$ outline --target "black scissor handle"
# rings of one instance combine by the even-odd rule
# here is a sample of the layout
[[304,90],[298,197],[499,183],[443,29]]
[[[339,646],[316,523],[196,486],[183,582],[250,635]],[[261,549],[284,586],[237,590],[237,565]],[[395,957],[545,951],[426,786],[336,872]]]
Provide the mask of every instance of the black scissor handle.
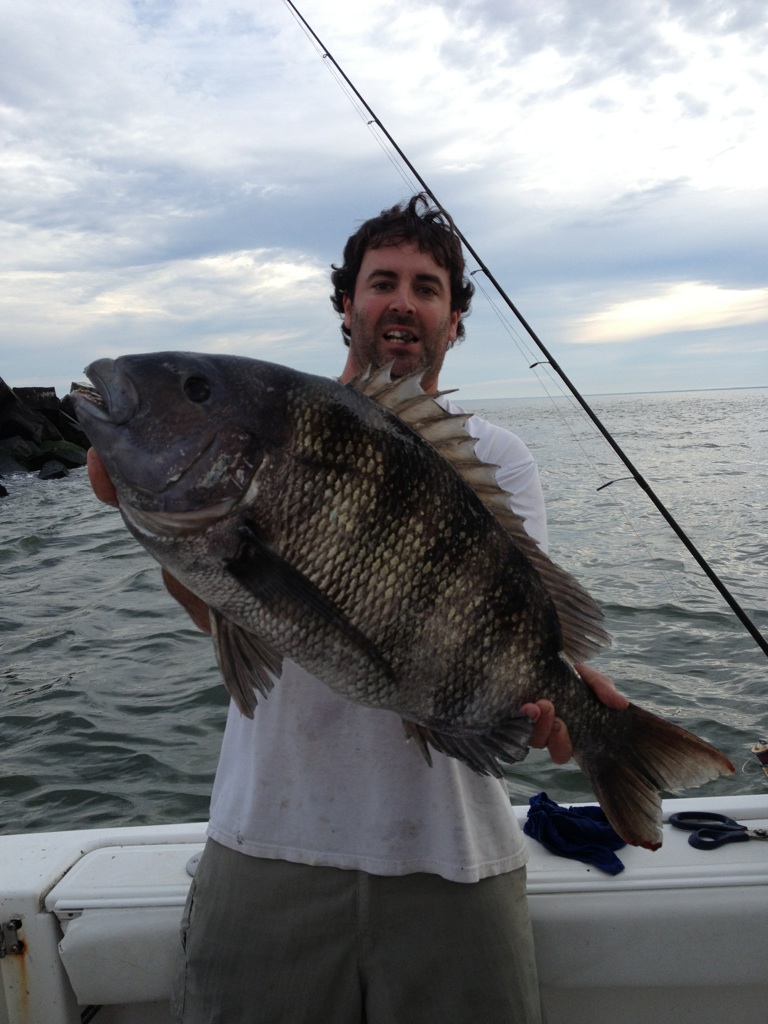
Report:
[[746,829],[740,830],[722,827],[716,828],[703,828],[691,834],[688,841],[691,846],[702,850],[714,849],[728,843],[748,841],[750,837]]
[[714,812],[707,812],[690,811],[686,812],[677,812],[670,815],[669,822],[673,827],[684,830],[696,832],[708,829],[714,831],[740,833],[746,831],[746,826],[741,825],[730,817]]

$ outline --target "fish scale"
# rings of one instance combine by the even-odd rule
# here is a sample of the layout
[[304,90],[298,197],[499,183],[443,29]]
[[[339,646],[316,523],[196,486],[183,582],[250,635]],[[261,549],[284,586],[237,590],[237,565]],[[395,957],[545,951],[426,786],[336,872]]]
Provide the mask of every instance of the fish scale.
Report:
[[282,661],[289,657],[345,698],[398,713],[429,764],[433,750],[459,759],[475,771],[501,776],[503,766],[524,758],[532,725],[519,709],[525,704],[549,698],[568,727],[575,756],[611,822],[626,841],[653,849],[661,844],[660,790],[674,791],[734,770],[727,758],[702,740],[632,704],[622,712],[602,705],[572,667],[608,642],[600,610],[579,584],[538,549],[495,480],[495,468],[479,461],[464,426],[468,415],[448,413],[411,378],[392,382],[386,369],[344,385],[258,360],[177,352],[97,361],[86,370],[97,391],[75,395],[78,415],[113,480],[127,526],[157,561],[209,606],[216,653],[225,683],[243,714],[257,714],[257,695],[278,684]]

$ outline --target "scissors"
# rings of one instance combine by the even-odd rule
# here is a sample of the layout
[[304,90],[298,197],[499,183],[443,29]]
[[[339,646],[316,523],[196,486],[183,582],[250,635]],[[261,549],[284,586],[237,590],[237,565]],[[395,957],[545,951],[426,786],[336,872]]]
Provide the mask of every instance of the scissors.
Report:
[[741,842],[751,839],[768,840],[768,828],[751,829],[724,815],[713,812],[703,812],[691,811],[670,814],[669,822],[673,827],[691,832],[688,843],[695,848],[707,850],[716,848],[728,843]]

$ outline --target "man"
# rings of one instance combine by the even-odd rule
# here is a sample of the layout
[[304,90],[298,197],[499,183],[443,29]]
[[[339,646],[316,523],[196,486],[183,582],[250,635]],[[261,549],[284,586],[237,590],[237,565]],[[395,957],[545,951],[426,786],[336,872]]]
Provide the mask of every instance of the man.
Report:
[[[477,775],[459,761],[435,752],[429,768],[415,744],[406,743],[398,715],[348,703],[290,661],[277,685],[251,721],[230,708],[212,799],[208,844],[192,886],[182,927],[185,962],[175,994],[176,1018],[186,1024],[470,1024],[538,1024],[541,1019],[532,939],[525,892],[525,845],[502,782]],[[346,243],[343,266],[334,268],[332,304],[343,317],[342,331],[349,349],[341,380],[346,382],[361,370],[390,363],[395,377],[421,369],[424,390],[435,391],[446,352],[462,334],[473,290],[467,281],[460,243],[451,219],[418,196],[364,223]],[[500,466],[498,477],[535,540],[546,547],[544,506],[536,466],[520,439],[475,417],[468,422],[481,458]],[[535,723],[532,746],[548,746],[554,761],[563,762],[572,755],[567,731],[549,701],[524,707]],[[167,575],[166,584],[204,630],[209,628],[207,607]],[[607,678],[585,667],[582,674],[605,702],[622,708],[626,703]],[[91,456],[91,475],[98,496],[115,501],[96,455]]]

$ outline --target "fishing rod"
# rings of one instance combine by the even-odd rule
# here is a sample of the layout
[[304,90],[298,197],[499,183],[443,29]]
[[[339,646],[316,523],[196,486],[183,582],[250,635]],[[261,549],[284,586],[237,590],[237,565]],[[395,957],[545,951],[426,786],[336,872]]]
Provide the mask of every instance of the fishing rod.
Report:
[[[698,564],[764,654],[768,657],[768,640],[760,631],[724,583],[614,438],[521,313],[457,225],[456,232],[464,247],[537,347],[615,453]],[[291,12],[318,46],[324,59],[330,62],[370,117],[369,125],[376,125],[437,209],[448,214],[429,186],[383,123],[305,18],[292,0],[284,0]]]

